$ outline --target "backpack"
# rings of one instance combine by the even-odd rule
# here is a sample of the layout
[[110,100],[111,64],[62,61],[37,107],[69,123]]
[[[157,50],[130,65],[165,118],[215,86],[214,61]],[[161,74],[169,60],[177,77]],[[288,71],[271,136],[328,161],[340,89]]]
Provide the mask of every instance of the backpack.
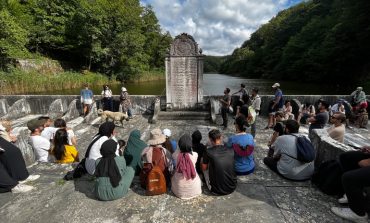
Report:
[[140,173],[140,179],[141,185],[145,190],[146,188],[146,194],[151,196],[166,193],[167,190],[166,185],[166,179],[164,173],[167,173],[166,163],[166,159],[162,148],[158,147],[154,147],[152,153],[152,163],[144,163],[144,165]]
[[302,162],[307,163],[312,162],[315,158],[315,150],[310,140],[304,136],[300,136],[292,134],[294,136],[297,138],[297,144],[296,142],[297,150],[297,157],[296,159]]
[[320,165],[313,175],[312,174],[311,182],[315,185],[324,193],[328,195],[343,195],[344,191],[343,190],[342,184],[341,177],[343,173],[341,166],[339,162],[335,160],[330,160],[322,163]]

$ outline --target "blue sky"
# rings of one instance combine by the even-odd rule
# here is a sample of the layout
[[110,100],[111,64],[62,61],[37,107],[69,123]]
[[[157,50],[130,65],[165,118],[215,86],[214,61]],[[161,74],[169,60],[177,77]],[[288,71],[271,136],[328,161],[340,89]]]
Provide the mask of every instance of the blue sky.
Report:
[[224,55],[231,54],[236,47],[240,47],[245,40],[249,39],[250,35],[262,25],[267,22],[280,11],[298,3],[304,0],[141,0],[142,5],[148,4],[152,5],[163,31],[169,31],[173,37],[185,32],[193,36],[203,50],[204,54],[211,55]]

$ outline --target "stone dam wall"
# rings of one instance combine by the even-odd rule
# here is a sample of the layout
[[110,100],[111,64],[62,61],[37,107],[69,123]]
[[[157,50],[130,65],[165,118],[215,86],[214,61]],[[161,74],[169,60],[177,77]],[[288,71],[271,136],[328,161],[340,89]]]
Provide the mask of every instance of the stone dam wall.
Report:
[[[46,114],[54,118],[63,116],[68,119],[73,119],[81,110],[80,95],[0,95],[0,118],[7,119],[15,119],[32,114]],[[132,95],[131,100],[133,105],[132,108],[134,114],[147,114],[149,115],[154,113],[154,104],[156,99],[160,98],[161,109],[166,107],[166,96],[146,95]],[[337,100],[342,98],[349,101],[351,99],[346,95],[287,95],[283,97],[286,100],[295,99],[302,103],[307,103],[314,104],[321,98],[328,101],[330,104],[334,104]],[[209,110],[211,102],[217,114],[219,111],[219,106],[218,99],[222,97],[221,95],[216,95],[214,96],[204,96],[202,105],[202,110]],[[261,95],[262,104],[261,105],[261,115],[267,115],[267,110],[269,102],[273,99],[273,95]],[[119,100],[119,95],[114,95],[114,111],[120,111]],[[100,101],[101,97],[97,96],[95,99],[95,107],[100,109],[101,105]],[[239,97],[235,96],[233,98],[235,102]]]

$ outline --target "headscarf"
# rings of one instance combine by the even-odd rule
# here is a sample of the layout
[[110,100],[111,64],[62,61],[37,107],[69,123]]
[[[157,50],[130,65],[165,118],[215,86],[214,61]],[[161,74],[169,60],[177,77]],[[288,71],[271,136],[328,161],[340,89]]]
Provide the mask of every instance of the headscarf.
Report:
[[143,141],[140,138],[141,135],[139,130],[133,130],[130,134],[129,138],[127,142],[126,148],[124,151],[124,156],[126,160],[127,164],[128,165],[132,165],[130,164],[136,165],[136,163],[142,163],[140,162],[141,158],[141,153],[143,150],[143,149],[147,147],[147,144]]
[[115,160],[116,154],[115,154],[117,147],[117,143],[114,139],[109,139],[103,143],[101,147],[100,152],[102,155],[102,157],[96,168],[95,172],[95,176],[98,177],[109,177],[110,179],[110,183],[111,183],[113,187],[117,187],[122,177],[118,168]]
[[93,140],[89,145],[87,149],[85,154],[85,158],[87,158],[89,155],[89,151],[90,153],[91,148],[97,140],[98,140],[103,136],[107,136],[109,139],[113,133],[115,126],[116,125],[112,122],[104,122],[104,123],[100,125],[98,133],[95,135]]
[[177,173],[182,173],[186,180],[193,179],[196,177],[196,174],[194,166],[189,156],[189,153],[192,154],[192,140],[189,134],[184,134],[180,139],[178,143],[181,152],[179,153],[178,158],[176,169]]

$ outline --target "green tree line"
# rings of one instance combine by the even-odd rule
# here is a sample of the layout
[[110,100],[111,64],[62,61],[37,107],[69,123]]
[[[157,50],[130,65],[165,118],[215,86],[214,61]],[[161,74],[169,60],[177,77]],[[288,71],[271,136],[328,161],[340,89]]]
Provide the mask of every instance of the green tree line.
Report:
[[370,78],[370,1],[366,0],[351,1],[347,0],[311,0],[297,5],[280,12],[266,24],[261,26],[257,31],[252,34],[250,39],[244,42],[240,48],[235,49],[225,62],[221,65],[220,72],[229,74],[238,73],[250,78],[262,78],[299,81],[314,82],[330,81],[330,83],[350,83],[355,84]]
[[164,58],[172,38],[169,33],[163,33],[153,10],[151,6],[141,6],[139,0],[41,0],[1,0],[0,5],[0,66],[3,71],[9,70],[13,61],[20,58],[28,58],[39,55],[66,62],[73,68],[78,70],[85,69],[105,74],[109,76],[115,75],[122,80],[132,79],[140,73],[164,68]]

